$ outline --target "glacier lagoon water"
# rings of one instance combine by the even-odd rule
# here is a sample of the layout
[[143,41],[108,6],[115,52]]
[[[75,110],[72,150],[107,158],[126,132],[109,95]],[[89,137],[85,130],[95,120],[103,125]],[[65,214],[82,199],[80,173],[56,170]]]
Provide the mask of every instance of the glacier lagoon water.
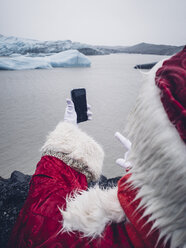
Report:
[[59,67],[86,67],[90,66],[91,63],[87,56],[83,55],[83,54],[76,50],[68,50],[66,51],[54,54],[49,56],[41,57],[30,57],[22,55],[20,57],[20,55],[12,57],[0,57],[0,70],[18,70],[39,69],[49,69]]
[[89,57],[92,63],[91,67],[85,68],[58,68],[47,70],[5,71],[0,71],[0,171],[0,176],[8,178],[13,170],[19,170],[25,173],[30,174],[34,173],[35,167],[41,156],[40,149],[49,131],[53,130],[57,123],[63,118],[65,107],[65,99],[70,96],[70,90],[74,88],[85,87],[87,91],[88,102],[92,105],[93,120],[79,124],[80,127],[96,139],[102,146],[105,152],[105,158],[103,170],[103,174],[108,177],[112,177],[122,175],[125,171],[114,163],[116,159],[123,156],[124,151],[120,143],[114,137],[114,133],[117,131],[123,132],[128,114],[134,104],[143,80],[143,74],[138,70],[132,69],[136,64],[147,63],[158,61],[166,57],[155,55],[119,54],[112,54],[114,55],[94,56]]

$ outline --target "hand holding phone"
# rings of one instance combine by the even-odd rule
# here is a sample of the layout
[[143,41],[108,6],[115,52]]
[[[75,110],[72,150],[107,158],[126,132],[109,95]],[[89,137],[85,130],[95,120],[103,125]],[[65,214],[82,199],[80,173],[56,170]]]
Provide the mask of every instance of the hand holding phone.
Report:
[[84,88],[80,88],[78,89],[73,89],[71,92],[71,97],[75,107],[75,110],[77,114],[77,123],[83,122],[88,120],[87,108],[86,91]]
[[66,103],[67,105],[65,111],[64,117],[64,121],[68,122],[72,124],[77,125],[77,115],[75,110],[73,101],[70,99],[66,99]]

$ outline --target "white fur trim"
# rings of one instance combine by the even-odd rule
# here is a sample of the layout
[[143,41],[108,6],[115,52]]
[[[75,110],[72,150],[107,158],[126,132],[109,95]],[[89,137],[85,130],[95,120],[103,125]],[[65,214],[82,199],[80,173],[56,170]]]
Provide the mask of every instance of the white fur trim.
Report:
[[186,147],[184,143],[181,139],[177,131],[168,118],[160,99],[160,90],[155,84],[155,74],[157,70],[162,65],[162,61],[150,72],[138,98],[136,106],[130,116],[126,131],[128,134],[128,138],[132,141],[132,145],[128,158],[133,167],[130,171],[132,175],[129,180],[133,183],[134,186],[140,189],[137,198],[141,198],[141,206],[146,208],[144,216],[151,214],[149,221],[155,221],[153,228],[160,228],[160,238],[164,236],[165,238],[165,242],[170,239],[172,248],[179,247],[183,247],[186,243]]
[[103,161],[104,157],[104,153],[103,150],[99,144],[95,142],[93,138],[92,138],[82,131],[76,126],[72,124],[65,122],[60,122],[57,126],[54,131],[49,134],[46,141],[44,145],[41,149],[42,152],[46,152],[47,150],[55,152],[61,152],[67,154],[71,158],[75,160],[88,166],[88,169],[94,174],[96,181],[100,177],[102,170]]
[[71,196],[66,199],[67,203],[66,210],[60,209],[63,217],[63,226],[62,231],[72,232],[73,231],[79,231],[83,233],[83,236],[91,237],[94,238],[101,235],[106,225],[111,222],[115,222],[118,223],[124,220],[125,216],[124,212],[120,205],[117,195],[118,187],[103,190],[96,186],[93,188],[91,188],[87,191],[77,192],[73,197]]

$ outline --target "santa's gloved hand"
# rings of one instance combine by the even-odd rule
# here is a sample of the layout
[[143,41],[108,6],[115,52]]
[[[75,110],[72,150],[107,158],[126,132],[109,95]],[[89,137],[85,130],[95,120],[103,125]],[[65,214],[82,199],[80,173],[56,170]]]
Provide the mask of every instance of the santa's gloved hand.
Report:
[[129,140],[122,135],[121,133],[117,132],[116,131],[115,136],[123,145],[127,151],[124,155],[124,158],[120,158],[116,160],[116,163],[127,170],[128,170],[133,167],[132,166],[131,164],[127,159],[128,154],[131,148],[131,144],[130,140]]
[[[77,116],[74,105],[73,101],[71,99],[67,99],[66,102],[67,104],[64,116],[64,121],[71,123],[75,125],[77,125]],[[92,120],[92,112],[90,111],[91,107],[88,103],[87,105],[87,112],[88,120]]]
[[88,120],[92,120],[92,117],[93,113],[91,111],[91,105],[87,104],[87,112]]

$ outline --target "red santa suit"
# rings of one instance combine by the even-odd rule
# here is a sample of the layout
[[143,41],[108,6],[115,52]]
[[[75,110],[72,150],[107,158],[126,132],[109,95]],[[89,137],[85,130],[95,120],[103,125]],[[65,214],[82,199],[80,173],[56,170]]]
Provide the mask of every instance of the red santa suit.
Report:
[[160,248],[167,247],[186,247],[186,184],[185,180],[186,172],[186,153],[185,149],[186,135],[186,47],[184,50],[171,58],[155,66],[147,76],[133,112],[131,114],[126,129],[129,139],[133,142],[128,158],[133,167],[119,182],[117,187],[102,190],[98,186],[88,189],[87,185],[88,181],[97,181],[101,174],[104,154],[102,148],[88,135],[72,124],[65,122],[59,123],[55,130],[50,133],[42,149],[43,155],[31,180],[29,193],[26,201],[20,213],[12,233],[8,246],[14,248],[43,247],[63,247],[67,248],[76,247],[110,247]]

